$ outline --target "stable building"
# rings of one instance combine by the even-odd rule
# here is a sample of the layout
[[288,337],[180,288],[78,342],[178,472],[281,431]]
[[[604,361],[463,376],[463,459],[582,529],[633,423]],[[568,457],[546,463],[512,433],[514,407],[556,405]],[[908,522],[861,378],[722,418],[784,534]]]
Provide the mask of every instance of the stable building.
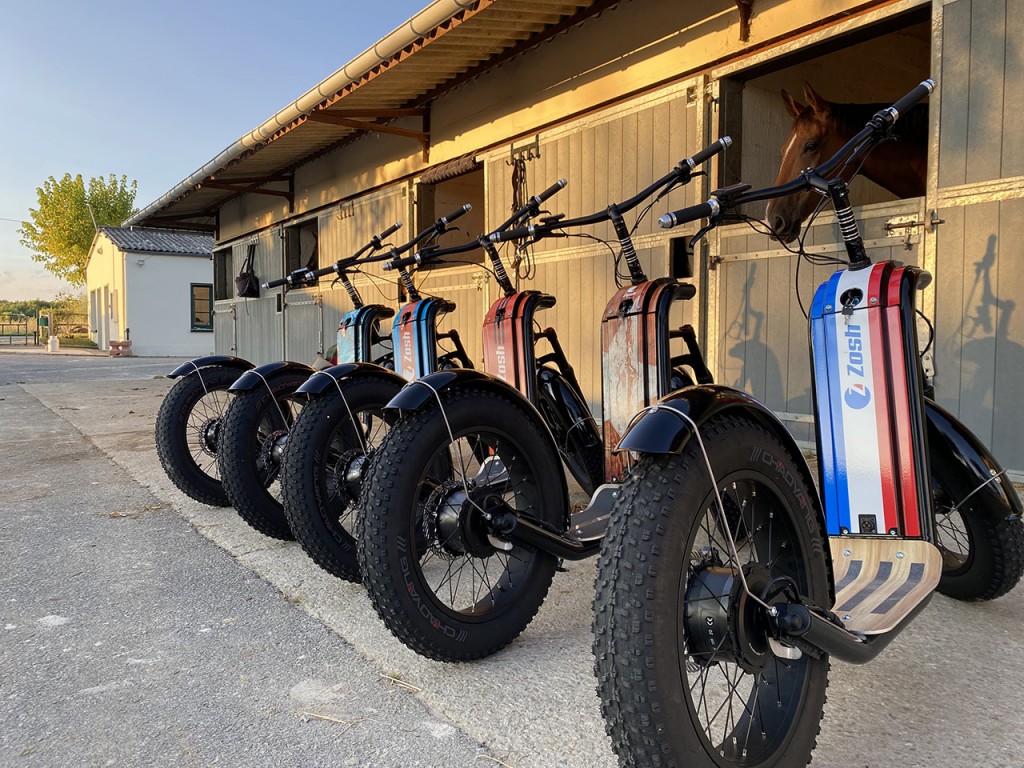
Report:
[[[1004,248],[1020,240],[1024,208],[1024,127],[1011,117],[1024,89],[1024,62],[1013,53],[1024,47],[1024,0],[716,0],[704,3],[665,3],[658,0],[438,0],[212,159],[131,219],[130,224],[205,230],[212,235],[215,349],[260,363],[284,358],[307,362],[331,343],[339,317],[349,306],[346,291],[328,286],[236,299],[232,281],[251,249],[260,280],[274,279],[310,262],[326,265],[357,251],[373,234],[401,219],[408,234],[464,202],[474,208],[445,243],[482,233],[502,222],[514,204],[565,177],[569,186],[547,203],[552,212],[581,216],[627,198],[713,139],[729,133],[736,143],[701,176],[657,205],[656,213],[702,201],[716,188],[742,181],[757,186],[773,183],[792,121],[780,91],[800,98],[806,82],[825,99],[838,103],[891,102],[928,76],[940,82],[930,99],[926,133],[927,168],[923,194],[903,199],[861,178],[853,195],[871,256],[921,265],[936,277],[919,302],[933,329],[925,363],[938,402],[958,415],[1019,478],[1024,471],[1024,417],[1021,413],[1024,319],[1013,309],[1024,275]],[[695,325],[716,380],[753,393],[787,421],[799,439],[811,442],[811,384],[804,305],[834,267],[804,264],[777,242],[741,223],[720,227],[691,256],[684,245],[699,225],[660,231],[652,215],[641,221],[634,238],[648,274],[683,277],[697,286],[697,297],[678,309],[679,320]],[[543,240],[520,265],[521,283],[558,296],[541,321],[555,327],[595,413],[600,413],[600,314],[615,288],[610,228],[597,226],[581,238]],[[458,263],[421,272],[417,284],[458,304],[449,318],[475,360],[482,358],[479,326],[496,289],[478,252]],[[812,223],[804,247],[823,259],[843,252],[834,217],[823,211]],[[397,305],[401,294],[393,276],[369,267],[356,284],[368,298]]]
[[211,258],[214,240],[210,235],[191,231],[179,232],[151,228],[102,226],[98,228],[89,252],[86,268],[86,285],[89,301],[89,320],[92,337],[99,348],[116,354],[187,357],[211,354],[214,348],[213,329],[213,268]]

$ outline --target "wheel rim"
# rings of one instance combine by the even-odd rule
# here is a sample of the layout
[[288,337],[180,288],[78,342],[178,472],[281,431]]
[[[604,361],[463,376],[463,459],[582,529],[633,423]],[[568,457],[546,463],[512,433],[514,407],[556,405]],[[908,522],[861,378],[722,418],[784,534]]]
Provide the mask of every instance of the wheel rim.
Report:
[[270,405],[260,419],[256,432],[256,472],[260,483],[274,499],[280,500],[281,494],[279,478],[283,453],[290,429],[301,409],[301,404],[295,399],[289,397],[280,399]]
[[420,482],[416,519],[410,523],[419,556],[412,564],[417,580],[439,610],[462,621],[491,620],[513,607],[530,581],[529,576],[539,556],[536,551],[491,537],[484,511],[498,508],[539,515],[540,491],[534,462],[508,433],[489,428],[467,431],[435,452]]
[[941,552],[943,564],[943,575],[957,575],[969,569],[973,556],[972,540],[969,529],[961,513],[944,487],[937,483],[933,483],[934,530],[935,544]]
[[220,480],[220,473],[217,461],[218,443],[223,417],[228,405],[228,395],[226,389],[207,390],[197,401],[187,417],[185,427],[185,438],[188,455],[195,466],[202,473],[214,480]]
[[[751,589],[757,593],[781,575],[793,578],[801,594],[809,594],[808,571],[794,525],[777,492],[758,475],[738,474],[726,479],[720,487],[726,518],[737,540],[735,556],[719,517],[714,493],[707,498],[689,534],[686,551],[690,552],[689,565],[682,575],[678,593],[682,596],[677,627],[682,687],[691,719],[698,727],[709,754],[718,762],[733,765],[758,765],[783,751],[796,722],[809,676],[808,658],[782,659],[768,652],[766,626],[761,612],[743,590],[738,574],[741,568]],[[713,632],[709,632],[708,617],[714,620]]]
[[355,413],[361,435],[352,430],[351,420],[343,420],[332,433],[326,449],[319,479],[330,519],[351,534],[363,477],[369,466],[372,453],[383,441],[389,429],[380,409],[368,409]]

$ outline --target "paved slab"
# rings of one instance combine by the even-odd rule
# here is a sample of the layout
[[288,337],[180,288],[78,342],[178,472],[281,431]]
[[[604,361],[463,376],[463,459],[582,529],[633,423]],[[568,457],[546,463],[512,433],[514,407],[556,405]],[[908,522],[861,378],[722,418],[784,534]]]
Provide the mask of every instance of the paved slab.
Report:
[[[568,565],[569,571],[557,577],[549,599],[530,628],[504,652],[481,662],[458,666],[430,662],[405,649],[382,627],[360,587],[337,581],[315,567],[296,545],[270,541],[252,531],[230,510],[213,509],[191,501],[174,489],[159,467],[152,444],[152,419],[168,386],[137,359],[109,361],[139,367],[133,380],[124,368],[65,374],[72,382],[35,372],[19,386],[108,456],[140,490],[175,512],[234,558],[238,589],[255,600],[266,594],[265,580],[285,596],[279,604],[295,617],[294,635],[283,626],[279,638],[293,656],[309,654],[316,643],[301,629],[311,617],[326,629],[325,635],[343,638],[358,652],[343,662],[352,675],[391,675],[419,689],[401,693],[426,708],[429,717],[453,728],[466,743],[467,752],[454,756],[446,765],[504,764],[518,768],[565,766],[601,768],[615,764],[605,739],[592,678],[589,627],[594,565],[588,562]],[[937,596],[915,624],[874,662],[861,668],[835,662],[815,765],[884,768],[891,766],[1024,766],[1024,745],[1017,736],[1024,695],[1023,588],[999,600],[985,604],[962,604]],[[213,639],[228,634],[214,622],[241,614],[215,602],[219,609],[204,615]],[[55,485],[46,496],[74,506],[76,489]],[[407,765],[399,755],[379,755],[366,765]],[[202,561],[222,557],[215,549],[194,544]],[[331,680],[330,675],[313,675],[323,656],[311,663],[310,679]],[[258,633],[255,615],[237,630]],[[80,579],[104,580],[103,572],[84,571]],[[94,496],[78,506],[103,510]],[[192,560],[180,571],[201,570],[205,565]],[[0,382],[5,379],[6,356],[0,356]],[[243,686],[232,694],[243,698],[252,692]],[[160,578],[148,569],[139,582]],[[271,739],[279,721],[268,724],[267,739]],[[480,744],[484,752],[473,753],[472,744]],[[161,703],[173,710],[170,696]]]

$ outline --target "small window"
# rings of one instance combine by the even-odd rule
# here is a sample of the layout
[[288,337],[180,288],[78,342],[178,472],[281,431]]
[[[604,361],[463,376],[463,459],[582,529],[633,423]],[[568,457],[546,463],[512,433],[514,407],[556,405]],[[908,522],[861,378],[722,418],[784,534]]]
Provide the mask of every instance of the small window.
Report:
[[[418,232],[434,222],[438,217],[448,215],[468,202],[473,210],[457,219],[449,233],[442,236],[438,242],[442,247],[456,245],[469,240],[473,240],[486,231],[484,204],[484,172],[480,169],[434,183],[419,183],[417,190],[417,200]],[[487,258],[481,248],[449,258],[453,262],[481,263]]]
[[687,247],[688,237],[684,236],[670,239],[670,273],[672,277],[679,279],[688,279],[693,278],[693,270],[692,266],[691,255]]
[[214,282],[214,296],[216,300],[225,300],[230,299],[233,280],[232,269],[232,248],[224,248],[213,252]]
[[285,274],[289,274],[294,271],[302,268],[309,269],[315,269],[319,267],[318,245],[318,220],[314,218],[285,229]]
[[212,307],[213,285],[192,283],[190,287],[191,295],[190,305],[191,309],[191,331],[213,331],[213,316]]

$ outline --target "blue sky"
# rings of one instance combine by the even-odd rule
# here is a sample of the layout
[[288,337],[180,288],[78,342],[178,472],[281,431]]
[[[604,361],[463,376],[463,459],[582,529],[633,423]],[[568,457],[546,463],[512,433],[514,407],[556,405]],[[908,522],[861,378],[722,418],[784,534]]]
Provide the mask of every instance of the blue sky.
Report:
[[137,207],[143,208],[246,133],[428,5],[430,0],[386,0],[379,2],[300,0],[290,4],[257,0],[247,2],[119,0],[39,0],[29,3],[5,3],[0,31],[0,100],[4,114],[0,124],[0,300],[47,299],[70,287],[50,275],[19,242],[18,227],[37,203],[36,190],[49,176],[123,174],[138,181]]

